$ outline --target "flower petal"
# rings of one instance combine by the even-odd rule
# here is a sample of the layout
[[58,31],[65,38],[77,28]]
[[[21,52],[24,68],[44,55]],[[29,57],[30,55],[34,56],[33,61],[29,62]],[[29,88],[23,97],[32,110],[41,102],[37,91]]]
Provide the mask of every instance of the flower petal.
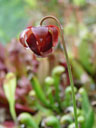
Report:
[[49,25],[48,28],[49,32],[52,34],[53,46],[56,46],[58,42],[59,29],[57,26]]
[[37,45],[37,41],[33,33],[32,34],[32,30],[30,34],[29,33],[27,38],[26,41],[29,47],[35,54],[40,55],[40,53]]
[[32,32],[33,32],[38,42],[36,43],[38,43],[38,47],[42,56],[46,56],[44,55],[43,55],[46,51],[46,55],[48,50],[48,54],[50,50],[51,53],[52,49],[52,36],[48,31],[48,27],[42,27],[34,28],[36,27],[32,28]]
[[31,26],[26,29],[22,32],[20,36],[20,40],[21,44],[25,47],[29,47],[36,55],[44,57],[48,55],[52,52],[54,47],[57,45],[58,39],[58,35],[59,31],[58,27],[51,25],[47,26],[41,27],[43,26],[37,27],[33,27]]
[[26,45],[25,39],[26,33],[28,30],[29,29],[25,29],[25,30],[21,32],[19,39],[21,44],[25,47],[29,47]]

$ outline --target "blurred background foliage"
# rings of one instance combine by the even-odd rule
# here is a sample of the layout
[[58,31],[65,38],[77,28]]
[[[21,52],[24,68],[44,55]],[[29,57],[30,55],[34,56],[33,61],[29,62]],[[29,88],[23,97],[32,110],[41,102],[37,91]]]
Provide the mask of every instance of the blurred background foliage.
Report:
[[[49,15],[49,14],[57,16],[61,21],[62,23],[66,22],[66,18],[70,18],[68,19],[76,23],[76,19],[74,17],[74,12],[70,17],[66,17],[66,15],[69,13],[68,11],[67,14],[63,14],[67,12],[63,9],[69,8],[69,2],[74,5],[77,6],[83,6],[84,14],[84,20],[83,18],[84,23],[89,24],[89,25],[96,22],[96,14],[94,13],[92,13],[96,8],[94,5],[91,6],[95,8],[91,8],[90,5],[87,9],[86,6],[86,2],[87,4],[89,3],[85,1],[87,0],[72,0],[74,1],[66,0],[0,0],[0,41],[5,44],[11,40],[11,38],[18,36],[18,35],[22,29],[24,29],[28,24],[32,25],[33,20],[35,24],[38,25],[40,18],[44,15]],[[95,4],[93,3],[91,3],[91,4]],[[90,0],[89,2],[90,4]],[[87,14],[89,15],[86,15]]]
[[38,24],[39,23],[37,23],[45,12],[46,15],[53,11],[53,14],[55,10],[56,11],[55,14],[58,13],[56,14],[60,13],[61,8],[59,7],[60,10],[59,11],[58,11],[58,7],[57,0],[51,0],[53,1],[47,0],[0,0],[0,41],[5,44],[6,43],[10,41],[11,39],[12,38],[18,36],[18,35],[22,29],[24,29],[28,24],[32,25],[31,20],[32,20]]
[[[96,0],[0,0],[0,89],[0,99],[2,99],[0,102],[0,106],[5,105],[6,110],[9,104],[3,94],[4,93],[2,88],[3,82],[2,82],[7,73],[11,70],[15,74],[17,79],[16,94],[16,103],[15,107],[17,116],[23,112],[36,113],[37,110],[40,109],[40,113],[36,115],[40,121],[43,120],[42,109],[45,113],[45,115],[49,114],[49,115],[53,114],[53,109],[51,114],[40,106],[37,102],[40,100],[43,101],[42,98],[38,100],[34,91],[31,86],[32,84],[29,80],[30,74],[35,74],[38,79],[37,85],[39,84],[46,89],[44,85],[45,85],[44,81],[47,76],[50,75],[53,69],[57,65],[61,65],[65,68],[65,72],[66,76],[61,76],[61,81],[60,85],[61,89],[61,99],[65,98],[65,102],[61,105],[66,109],[70,109],[70,105],[72,105],[71,99],[70,95],[64,97],[64,95],[62,97],[62,92],[64,93],[65,89],[70,93],[70,89],[66,87],[70,84],[69,83],[69,79],[66,62],[61,50],[62,47],[59,44],[57,51],[47,58],[41,59],[36,59],[31,52],[24,49],[22,47],[18,42],[20,32],[28,26],[38,26],[41,18],[44,16],[51,15],[56,16],[60,21],[64,30],[64,34],[69,54],[73,74],[74,82],[78,90],[83,87],[87,90],[80,96],[79,91],[76,93],[78,108],[81,112],[81,108],[82,108],[86,121],[83,127],[86,128],[96,127],[96,114],[93,113],[96,112],[96,12],[95,14],[96,8]],[[54,89],[53,87],[48,90],[47,98],[52,99],[49,94],[53,91],[54,93]],[[44,23],[47,24],[55,24],[53,20],[49,20]],[[62,112],[61,115],[61,122],[65,123],[65,116],[62,120]],[[86,112],[90,109],[89,113],[90,117],[86,116]],[[38,91],[38,88],[35,88],[35,91]],[[4,48],[1,44],[5,44]],[[53,100],[57,100],[54,97]],[[66,113],[64,109],[64,115]],[[74,128],[71,125],[70,128]],[[94,119],[94,114],[95,116],[95,122]],[[89,96],[89,101],[87,100]],[[94,112],[92,111],[94,107]],[[71,114],[72,118],[73,120],[73,116]],[[9,90],[10,92],[10,85]],[[5,120],[6,122],[6,115]],[[65,84],[64,82],[65,79]],[[31,94],[31,99],[30,97]],[[33,95],[33,100],[32,98]],[[81,101],[82,98],[82,103]],[[72,107],[71,110],[72,112]],[[67,125],[68,127],[68,122]]]
[[37,5],[37,1],[35,0],[0,0],[0,41],[3,43],[9,42],[12,37],[16,37],[21,30],[26,26],[26,24],[30,18],[30,15],[29,17],[27,10],[28,12],[29,7],[30,9],[34,9]]

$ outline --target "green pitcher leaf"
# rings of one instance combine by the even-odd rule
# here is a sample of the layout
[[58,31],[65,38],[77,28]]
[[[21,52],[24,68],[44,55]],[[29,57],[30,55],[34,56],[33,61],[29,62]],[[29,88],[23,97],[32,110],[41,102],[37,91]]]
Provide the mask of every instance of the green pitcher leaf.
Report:
[[27,128],[38,128],[38,126],[31,115],[28,113],[21,113],[18,118],[18,120],[20,123],[21,124],[25,124]]
[[60,128],[60,123],[58,119],[54,116],[50,116],[46,118],[48,119],[45,120],[45,122],[48,127],[52,126],[54,128]]
[[16,76],[12,73],[11,72],[7,74],[5,78],[4,85],[3,86],[6,97],[9,103],[10,112],[12,116],[12,117],[14,120],[15,122],[16,118],[15,107],[15,97],[16,83]]

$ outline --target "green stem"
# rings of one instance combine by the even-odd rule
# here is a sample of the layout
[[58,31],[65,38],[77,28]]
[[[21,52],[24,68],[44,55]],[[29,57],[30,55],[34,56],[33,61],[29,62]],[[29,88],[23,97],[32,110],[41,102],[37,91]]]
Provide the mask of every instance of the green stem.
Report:
[[60,22],[56,17],[52,16],[47,16],[45,17],[41,20],[40,25],[42,25],[43,21],[49,18],[53,19],[54,20],[58,23],[60,30],[61,38],[63,47],[63,51],[65,55],[66,61],[67,63],[69,76],[71,85],[72,93],[73,105],[74,109],[75,123],[76,128],[78,128],[77,114],[76,102],[74,88],[74,84],[72,76],[71,68],[68,56],[66,47],[64,38],[63,34],[63,30]]

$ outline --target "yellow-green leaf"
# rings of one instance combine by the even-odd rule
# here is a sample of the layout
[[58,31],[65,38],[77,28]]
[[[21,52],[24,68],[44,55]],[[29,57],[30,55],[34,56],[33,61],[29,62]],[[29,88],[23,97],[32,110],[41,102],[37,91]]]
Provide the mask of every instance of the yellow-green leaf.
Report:
[[10,112],[12,116],[13,119],[16,120],[15,105],[15,97],[16,83],[16,78],[15,74],[14,74],[10,72],[10,73],[7,74],[5,78],[4,85],[3,86],[6,97],[9,103]]

